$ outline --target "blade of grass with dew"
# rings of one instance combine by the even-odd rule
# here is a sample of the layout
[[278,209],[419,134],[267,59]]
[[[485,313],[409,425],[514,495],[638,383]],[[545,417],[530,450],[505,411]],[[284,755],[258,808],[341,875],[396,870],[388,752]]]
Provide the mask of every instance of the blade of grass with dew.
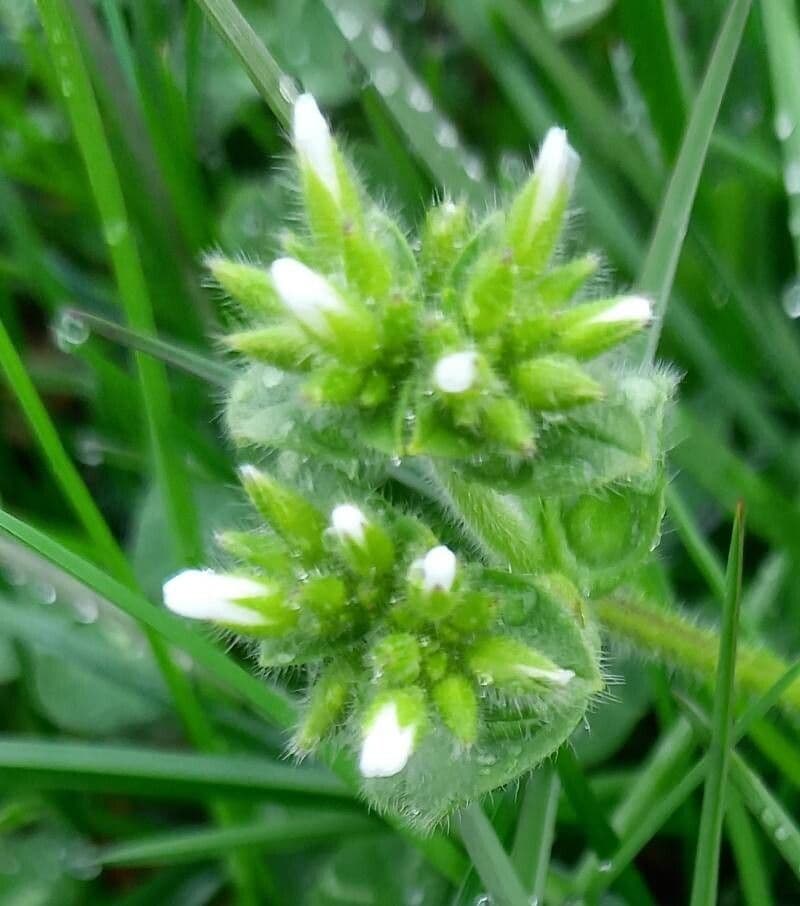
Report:
[[726,833],[732,848],[745,906],[772,906],[774,900],[770,891],[770,883],[761,848],[760,842],[755,833],[749,816],[735,790],[728,788],[726,796]]
[[655,226],[648,251],[639,276],[638,285],[643,292],[652,294],[655,305],[655,322],[641,343],[640,358],[652,362],[657,347],[661,325],[666,309],[708,147],[750,9],[750,0],[731,0],[713,49],[703,81],[698,91],[676,163]]
[[529,906],[529,899],[516,872],[495,831],[485,814],[479,802],[474,802],[458,813],[457,822],[463,843],[492,901],[499,906]]
[[518,819],[510,855],[511,861],[533,903],[539,903],[543,900],[557,818],[560,783],[557,773],[550,762],[538,767],[528,778],[520,807]]
[[[689,770],[684,772],[680,780],[669,789],[654,796],[622,841],[618,850],[602,867],[603,871],[596,867],[584,877],[576,892],[598,895],[610,885],[648,843],[675,812],[702,783],[708,764],[707,753]],[[749,731],[755,721],[768,712],[778,701],[783,693],[795,683],[800,675],[800,660],[798,660],[761,696],[751,702],[736,722],[733,741],[734,745]]]
[[126,790],[161,796],[212,798],[219,795],[266,795],[279,792],[352,799],[352,795],[341,781],[325,769],[308,766],[300,768],[287,764],[239,754],[214,755],[189,752],[176,752],[128,746],[80,743],[71,741],[30,739],[0,735],[0,784],[6,788],[94,789],[115,792]]
[[800,27],[796,6],[786,0],[762,0],[760,7],[764,28],[774,104],[774,128],[781,145],[784,167],[784,177],[789,213],[789,232],[792,237],[796,270],[800,273],[800,195],[797,191],[797,183],[800,178],[800,95],[796,88],[797,74],[800,70]]
[[292,80],[284,74],[276,61],[269,53],[258,36],[238,9],[232,0],[195,0],[209,19],[214,27],[240,61],[257,89],[281,124],[288,127],[290,120],[291,106],[296,95],[296,88]]
[[290,851],[380,831],[380,825],[364,813],[303,808],[290,813],[232,826],[222,830],[209,828],[187,828],[125,841],[105,847],[97,855],[97,862],[105,867],[112,866],[132,867],[169,865],[200,861],[217,856],[238,847],[255,847],[260,855]]
[[133,330],[125,326],[80,309],[69,309],[65,312],[87,326],[92,332],[124,347],[136,350],[151,356],[164,363],[196,376],[213,385],[225,389],[229,388],[235,376],[235,370],[214,358],[175,342],[165,340],[160,337]]
[[[148,292],[141,266],[135,237],[129,222],[117,172],[106,139],[96,100],[69,13],[63,0],[38,0],[39,11],[75,136],[83,158],[102,224],[122,304],[131,327],[151,334],[154,328]],[[165,373],[162,365],[137,354],[137,366],[152,444],[156,473],[164,492],[173,542],[177,544],[181,561],[197,562],[203,553],[189,482],[185,480],[181,462],[172,446],[170,435],[171,409]]]
[[709,759],[699,830],[690,904],[694,906],[714,906],[717,900],[720,851],[725,804],[725,790],[730,759],[733,724],[734,681],[738,633],[739,613],[741,602],[744,537],[744,510],[740,504],[736,512],[726,573],[726,590],[720,639],[714,702],[712,732],[708,755]]
[[486,190],[482,183],[482,167],[463,147],[455,125],[438,110],[428,90],[395,48],[393,39],[383,23],[374,14],[369,3],[364,0],[319,0],[330,13],[339,30],[374,83],[385,104],[417,156],[437,183],[457,195],[462,195],[474,201],[485,201]]

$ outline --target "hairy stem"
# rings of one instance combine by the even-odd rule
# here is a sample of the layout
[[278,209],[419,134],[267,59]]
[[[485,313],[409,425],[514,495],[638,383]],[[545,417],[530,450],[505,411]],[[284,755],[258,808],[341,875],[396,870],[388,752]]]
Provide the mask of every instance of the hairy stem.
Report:
[[[657,659],[670,666],[694,673],[709,681],[716,675],[719,633],[714,629],[697,625],[686,616],[675,610],[666,610],[620,594],[599,600],[594,605],[595,612],[611,636],[632,645],[640,653]],[[763,695],[785,672],[789,666],[782,658],[764,648],[743,644],[739,648],[736,670],[736,690],[744,696]],[[782,695],[779,703],[789,713],[800,714],[800,680],[796,680]]]

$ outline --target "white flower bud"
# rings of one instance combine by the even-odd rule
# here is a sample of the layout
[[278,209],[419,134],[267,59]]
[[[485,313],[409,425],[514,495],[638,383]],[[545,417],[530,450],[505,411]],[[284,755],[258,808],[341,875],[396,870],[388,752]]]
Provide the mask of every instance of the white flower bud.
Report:
[[589,323],[610,323],[629,322],[644,325],[650,322],[652,318],[652,304],[647,298],[639,296],[627,296],[621,298],[609,307],[595,315],[590,319]]
[[265,626],[269,622],[261,613],[235,602],[266,596],[270,591],[259,582],[243,577],[219,575],[210,570],[187,569],[170,578],[163,586],[163,597],[165,605],[173,612],[189,618],[215,621],[238,626]]
[[566,685],[576,675],[573,670],[561,668],[547,669],[525,664],[517,664],[515,668],[519,675],[557,685],[562,686]]
[[422,580],[424,591],[429,592],[436,590],[449,591],[454,583],[457,565],[456,555],[446,546],[440,545],[428,551],[421,562]]
[[573,186],[580,160],[579,155],[568,143],[566,130],[554,127],[547,132],[536,161],[535,170],[538,185],[530,216],[531,228],[548,217],[558,193],[564,189],[568,194]]
[[273,284],[284,306],[305,326],[314,333],[329,333],[325,313],[342,312],[346,308],[343,300],[326,279],[296,259],[285,257],[274,261],[270,269]]
[[359,545],[363,544],[365,539],[364,530],[368,522],[367,517],[358,507],[352,504],[343,504],[335,507],[331,515],[331,528],[340,541],[350,541]]
[[311,169],[325,185],[335,198],[339,198],[340,191],[335,158],[335,146],[327,122],[321,113],[313,96],[307,92],[300,95],[294,103],[292,129],[293,144],[302,162]]
[[359,768],[362,775],[367,778],[389,777],[397,774],[405,767],[413,751],[417,728],[415,724],[402,727],[399,722],[398,709],[392,701],[380,707],[366,728],[359,760]]
[[474,351],[464,351],[449,354],[438,360],[434,368],[433,379],[434,383],[438,389],[445,393],[454,394],[464,393],[472,387],[477,377],[478,371],[478,356]]

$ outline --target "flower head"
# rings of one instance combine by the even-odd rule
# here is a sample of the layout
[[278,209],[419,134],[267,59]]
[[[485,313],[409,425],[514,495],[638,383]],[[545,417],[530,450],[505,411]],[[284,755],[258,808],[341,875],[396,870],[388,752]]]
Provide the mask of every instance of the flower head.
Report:
[[270,269],[273,283],[282,303],[303,325],[313,333],[327,333],[326,313],[343,311],[345,306],[341,297],[326,279],[296,259],[285,257],[275,259]]
[[366,778],[377,778],[394,776],[404,768],[413,752],[417,728],[414,723],[401,725],[397,704],[391,701],[380,707],[366,726],[359,761],[360,773]]
[[433,379],[435,386],[444,393],[457,394],[463,393],[471,389],[475,382],[478,374],[478,357],[476,352],[467,350],[446,355],[438,360],[434,368]]
[[592,323],[610,323],[627,322],[644,325],[648,324],[652,318],[652,303],[645,297],[632,295],[622,297],[609,307],[590,318]]
[[187,569],[174,576],[163,584],[163,597],[165,605],[173,612],[189,618],[208,620],[244,627],[266,626],[270,621],[262,614],[240,602],[266,597],[270,590],[259,582],[243,577],[221,575],[209,570]]
[[331,527],[338,538],[343,541],[349,541],[359,544],[363,544],[365,537],[364,529],[368,522],[367,518],[361,509],[353,504],[342,504],[335,507],[331,514]]
[[534,174],[537,181],[537,189],[530,215],[531,225],[537,224],[549,216],[559,194],[571,192],[580,161],[579,155],[569,144],[566,131],[562,128],[554,127],[548,130],[537,158]]
[[446,546],[440,545],[429,550],[421,562],[423,588],[429,593],[435,590],[450,591],[455,580],[457,561],[455,554]]
[[338,199],[340,192],[335,156],[335,146],[327,122],[321,113],[314,97],[307,92],[299,96],[294,104],[292,122],[292,138],[294,146],[302,163],[310,168],[325,185],[334,197]]

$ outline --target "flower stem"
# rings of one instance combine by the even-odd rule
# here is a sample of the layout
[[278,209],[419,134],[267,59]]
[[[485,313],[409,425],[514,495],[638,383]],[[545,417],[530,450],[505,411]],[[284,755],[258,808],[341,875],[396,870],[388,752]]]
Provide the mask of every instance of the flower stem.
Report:
[[[671,666],[693,673],[711,682],[716,673],[719,642],[717,630],[698,625],[677,610],[669,610],[649,604],[628,595],[618,594],[612,597],[600,599],[594,604],[596,614],[611,636],[632,645],[639,653],[656,658]],[[747,696],[763,695],[789,667],[785,661],[768,650],[743,643],[739,648],[736,671],[736,691]],[[796,680],[783,694],[779,703],[788,713],[800,714],[800,680]]]

